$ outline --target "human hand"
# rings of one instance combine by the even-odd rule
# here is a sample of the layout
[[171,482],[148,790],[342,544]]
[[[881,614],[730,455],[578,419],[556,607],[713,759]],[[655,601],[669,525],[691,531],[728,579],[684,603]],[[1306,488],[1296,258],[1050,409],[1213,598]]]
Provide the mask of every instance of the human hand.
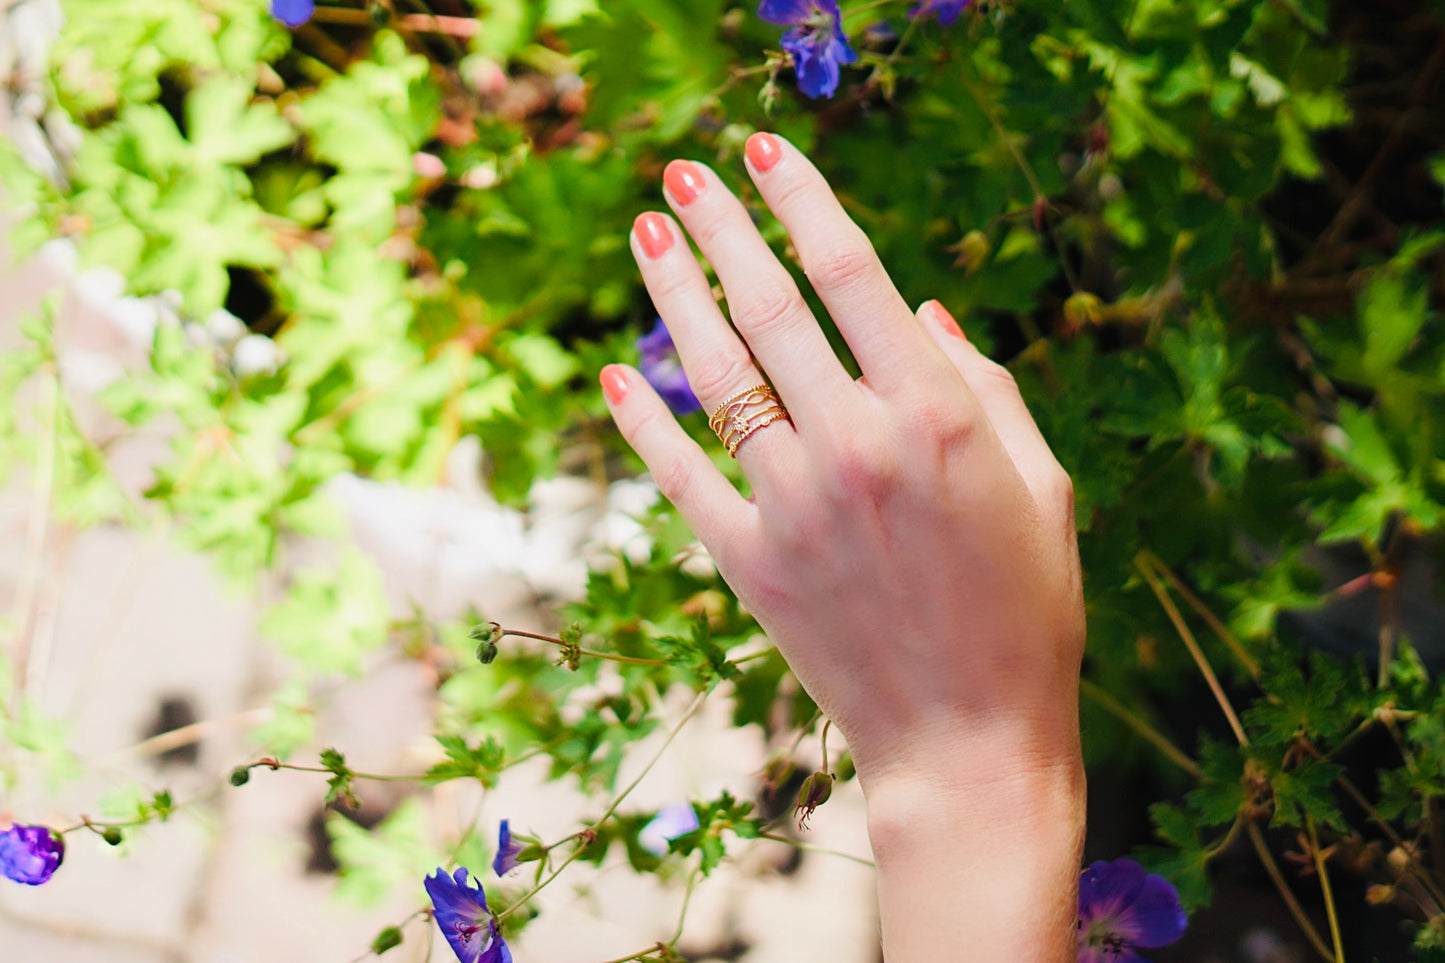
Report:
[[[788,231],[806,274],[864,372],[856,381],[839,362],[789,274],[768,248],[741,204],[708,168],[676,160],[664,172],[668,201],[721,281],[733,322],[727,323],[677,224],[657,212],[638,217],[631,242],[653,302],[669,328],[693,389],[707,411],[749,387],[771,381],[792,417],[758,429],[735,452],[754,494],[744,500],[635,370],[615,364],[603,370],[602,384],[618,426],[819,706],[847,738],[868,803],[871,835],[882,876],[885,942],[890,961],[957,958],[983,935],[1001,959],[1066,959],[1061,927],[1072,940],[1072,880],[1077,879],[1083,784],[1077,729],[1077,685],[1085,625],[1069,481],[1043,441],[1008,372],[976,351],[937,301],[910,311],[864,237],[806,157],[774,134],[757,134],[747,144],[748,169],[761,195]],[[1030,847],[977,837],[950,863],[930,833],[1051,835],[1042,866]],[[1045,910],[1020,910],[1011,884],[985,880],[987,865],[1051,889]],[[1004,921],[1046,932],[1039,952],[980,933]],[[1003,903],[972,923],[949,908],[974,893]],[[923,880],[954,889],[947,899],[914,890]]]

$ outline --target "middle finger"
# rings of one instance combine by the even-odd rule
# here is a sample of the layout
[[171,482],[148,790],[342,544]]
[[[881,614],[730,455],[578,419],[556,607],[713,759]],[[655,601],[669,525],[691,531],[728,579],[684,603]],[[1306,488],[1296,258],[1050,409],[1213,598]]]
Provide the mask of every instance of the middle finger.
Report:
[[675,160],[664,171],[664,184],[669,203],[716,273],[726,295],[731,320],[802,425],[806,426],[815,412],[834,411],[844,398],[850,397],[854,385],[803,298],[793,278],[773,254],[740,202],[707,166],[691,161]]

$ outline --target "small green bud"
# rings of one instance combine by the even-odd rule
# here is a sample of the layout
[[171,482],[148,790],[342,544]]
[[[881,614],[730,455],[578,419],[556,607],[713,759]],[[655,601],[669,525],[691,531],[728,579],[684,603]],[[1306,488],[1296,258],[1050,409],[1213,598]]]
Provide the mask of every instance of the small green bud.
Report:
[[968,274],[972,274],[982,267],[991,252],[991,245],[986,235],[978,230],[970,230],[950,250],[956,253],[955,266],[963,268]]
[[504,631],[501,625],[494,620],[483,625],[477,625],[469,632],[469,638],[478,642],[476,650],[476,657],[479,663],[486,665],[491,663],[497,658],[499,650],[498,643],[504,635]]
[[118,827],[107,827],[102,834],[103,839],[109,846],[118,846],[123,840],[123,833]]
[[810,775],[804,782],[799,792],[795,813],[798,817],[799,829],[806,829],[808,819],[819,806],[826,802],[831,795],[834,778],[831,773],[817,771]]
[[234,787],[239,787],[244,785],[249,781],[250,775],[250,767],[246,766],[237,766],[231,772],[229,778],[230,784]]
[[388,926],[377,934],[370,947],[371,952],[378,956],[402,944],[403,938],[400,928],[393,926]]
[[1072,329],[1077,330],[1089,324],[1097,324],[1102,318],[1103,302],[1093,293],[1080,291],[1073,294],[1066,301],[1063,308],[1064,317]]

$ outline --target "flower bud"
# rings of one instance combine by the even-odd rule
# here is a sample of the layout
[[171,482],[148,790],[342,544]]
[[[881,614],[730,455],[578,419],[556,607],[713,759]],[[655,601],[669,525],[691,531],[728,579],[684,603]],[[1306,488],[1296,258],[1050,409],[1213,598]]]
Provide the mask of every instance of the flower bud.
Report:
[[1100,299],[1092,293],[1080,291],[1073,294],[1066,301],[1063,308],[1063,314],[1071,329],[1076,330],[1090,324],[1096,324],[1101,320],[1103,304]]
[[804,782],[799,792],[797,804],[794,811],[798,818],[799,829],[807,829],[807,820],[819,806],[826,802],[831,795],[834,778],[831,773],[817,771],[810,775]]
[[394,926],[388,926],[378,933],[370,947],[371,953],[378,956],[401,944],[403,940],[402,934],[399,928]]
[[474,627],[469,634],[470,639],[478,642],[476,650],[476,658],[483,665],[491,664],[498,656],[498,643],[505,633],[499,623],[494,621]]
[[250,775],[250,767],[246,766],[237,766],[231,772],[229,778],[230,784],[234,787],[239,787],[244,785],[249,781]]
[[951,249],[957,253],[955,265],[964,269],[967,273],[972,274],[982,267],[991,252],[991,245],[986,235],[978,230],[971,230]]
[[116,827],[107,827],[102,834],[103,840],[110,846],[118,846],[123,840],[123,835],[121,830]]

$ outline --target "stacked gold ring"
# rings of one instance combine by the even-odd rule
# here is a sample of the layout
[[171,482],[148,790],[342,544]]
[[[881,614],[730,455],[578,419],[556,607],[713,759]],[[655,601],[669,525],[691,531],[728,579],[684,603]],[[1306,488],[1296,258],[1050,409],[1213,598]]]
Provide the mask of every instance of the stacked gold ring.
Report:
[[709,419],[709,426],[718,436],[731,456],[735,458],[738,447],[750,436],[765,426],[789,417],[779,397],[771,387],[765,384],[750,387],[731,396],[714,409]]

